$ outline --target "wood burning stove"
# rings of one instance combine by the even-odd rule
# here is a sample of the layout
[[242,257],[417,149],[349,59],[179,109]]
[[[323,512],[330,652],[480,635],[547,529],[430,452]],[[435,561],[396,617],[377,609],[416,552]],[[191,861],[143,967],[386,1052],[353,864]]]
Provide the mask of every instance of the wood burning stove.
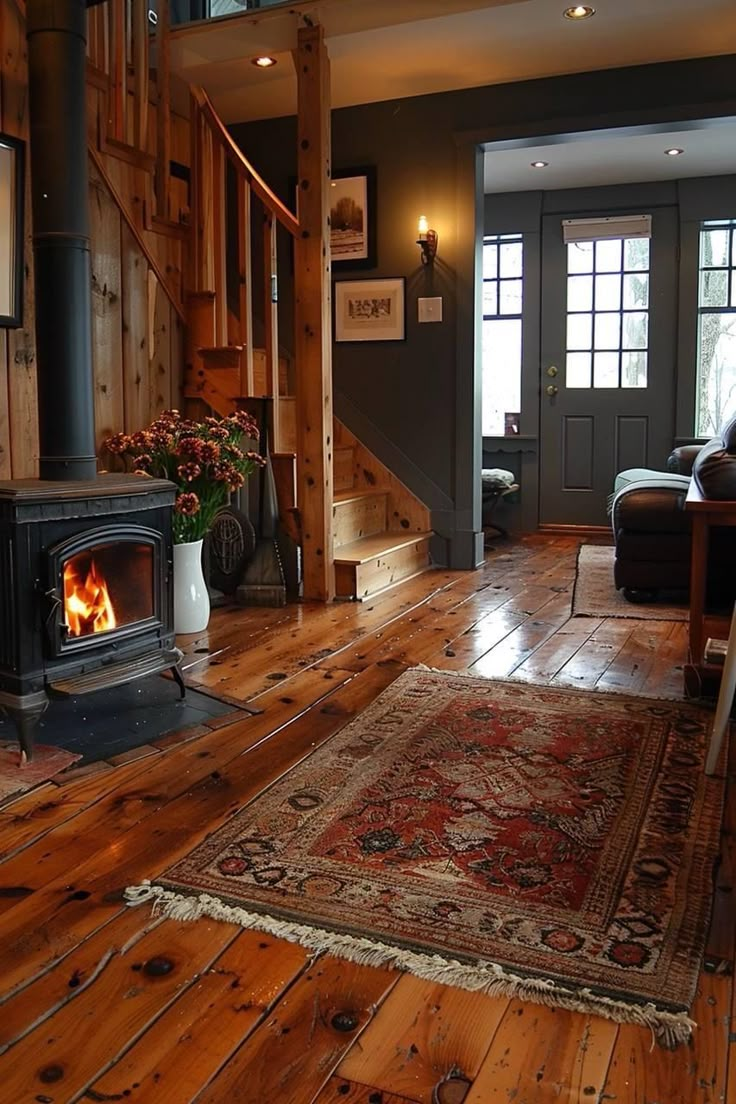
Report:
[[0,704],[16,721],[23,751],[30,757],[35,726],[53,694],[79,694],[171,668],[183,693],[184,685],[176,664],[182,655],[174,646],[171,586],[173,483],[134,475],[96,475],[91,333],[91,302],[86,113],[86,0],[27,0],[27,20],[36,351],[39,407],[40,479],[0,482]]
[[0,638],[0,704],[16,721],[23,751],[30,757],[35,726],[52,696],[82,694],[171,668],[183,694],[184,687],[177,665],[182,653],[175,647],[173,627],[171,514],[176,488],[167,481],[132,475],[103,475],[94,480],[61,482],[33,480],[0,483],[0,608],[4,611]]

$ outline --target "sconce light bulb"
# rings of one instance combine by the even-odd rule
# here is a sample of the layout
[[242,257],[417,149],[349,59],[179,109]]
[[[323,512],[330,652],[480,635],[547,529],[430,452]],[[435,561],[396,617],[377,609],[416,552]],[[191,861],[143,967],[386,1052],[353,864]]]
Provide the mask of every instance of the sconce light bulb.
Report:
[[428,222],[427,217],[423,215],[419,217],[418,224],[418,236],[420,240],[426,239],[429,227],[428,226]]

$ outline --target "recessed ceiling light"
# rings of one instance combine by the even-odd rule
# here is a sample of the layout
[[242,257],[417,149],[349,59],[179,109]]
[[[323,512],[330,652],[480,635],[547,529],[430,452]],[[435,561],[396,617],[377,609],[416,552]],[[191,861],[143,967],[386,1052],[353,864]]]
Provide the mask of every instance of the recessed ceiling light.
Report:
[[684,153],[684,149],[676,147],[672,147],[667,149],[664,151],[665,155],[672,157],[678,156]]
[[531,167],[533,168],[540,169],[548,166],[549,162],[541,160],[531,162]]
[[269,56],[259,56],[252,59],[252,64],[261,68],[267,68],[272,67],[277,64],[276,59]]
[[564,18],[575,21],[586,19],[592,17],[595,13],[595,8],[587,5],[578,5],[566,8],[563,12]]

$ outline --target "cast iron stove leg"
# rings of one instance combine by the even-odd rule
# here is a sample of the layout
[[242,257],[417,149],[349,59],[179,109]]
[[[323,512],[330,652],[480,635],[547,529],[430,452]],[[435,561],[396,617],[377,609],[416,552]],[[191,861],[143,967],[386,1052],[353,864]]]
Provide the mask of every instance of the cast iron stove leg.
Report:
[[37,727],[49,703],[47,695],[43,691],[23,696],[0,692],[0,708],[9,715],[16,727],[20,748],[20,765],[33,760],[34,738]]
[[171,667],[172,674],[180,689],[180,699],[184,699],[186,694],[186,686],[178,664]]

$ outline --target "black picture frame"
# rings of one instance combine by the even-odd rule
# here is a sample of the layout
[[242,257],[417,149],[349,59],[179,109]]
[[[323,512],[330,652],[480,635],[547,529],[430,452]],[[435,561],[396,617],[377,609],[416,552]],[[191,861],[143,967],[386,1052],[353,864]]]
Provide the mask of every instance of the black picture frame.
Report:
[[[376,239],[377,235],[377,191],[375,166],[361,166],[332,171],[330,195],[331,239],[331,265],[359,270],[375,268],[377,263]],[[354,204],[363,208],[363,227],[359,242],[355,241],[356,231],[348,226],[340,227],[339,209],[333,201],[333,188],[339,200],[352,200]]]
[[24,142],[8,135],[0,134],[0,328],[18,328],[22,326],[23,311],[24,237]]

